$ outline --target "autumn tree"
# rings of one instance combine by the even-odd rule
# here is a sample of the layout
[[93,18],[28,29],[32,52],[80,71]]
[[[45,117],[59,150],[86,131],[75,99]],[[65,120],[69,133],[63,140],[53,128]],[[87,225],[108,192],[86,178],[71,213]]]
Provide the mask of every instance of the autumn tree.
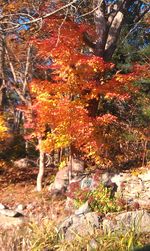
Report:
[[102,100],[111,100],[113,99],[122,101],[127,100],[130,96],[126,90],[135,90],[131,83],[135,78],[135,73],[125,75],[117,72],[113,64],[104,62],[111,60],[114,54],[121,31],[129,18],[132,25],[132,27],[141,20],[149,8],[147,4],[142,1],[99,1],[95,0],[91,1],[75,1],[70,2],[66,1],[45,1],[41,2],[36,0],[23,2],[18,0],[12,3],[4,3],[1,22],[2,29],[9,38],[8,32],[11,31],[11,37],[15,36],[13,49],[7,43],[5,38],[6,49],[1,43],[3,50],[0,50],[1,56],[7,59],[5,63],[10,69],[9,74],[5,72],[5,79],[12,77],[12,81],[8,81],[4,88],[13,90],[17,95],[19,102],[17,110],[25,115],[26,120],[23,124],[27,131],[26,139],[30,140],[34,138],[38,139],[38,146],[40,153],[40,171],[38,179],[38,190],[41,190],[41,183],[44,166],[44,153],[53,151],[55,149],[64,149],[68,146],[71,155],[75,154],[77,149],[80,153],[88,158],[93,158],[99,163],[102,150],[107,143],[105,140],[105,134],[109,134],[105,127],[118,123],[117,116],[102,108]]
[[[103,139],[103,130],[106,126],[117,123],[117,117],[108,113],[104,114],[99,112],[99,107],[96,111],[92,106],[94,100],[99,103],[101,95],[106,99],[115,98],[119,100],[127,100],[129,96],[125,88],[133,88],[131,82],[136,78],[134,73],[123,75],[125,74],[115,73],[113,64],[105,62],[102,57],[91,54],[85,46],[83,35],[85,29],[93,30],[91,26],[78,24],[67,18],[62,22],[63,19],[58,16],[53,16],[44,23],[42,32],[32,39],[33,46],[37,48],[37,63],[35,66],[38,70],[45,73],[45,80],[42,73],[37,78],[33,79],[29,85],[31,100],[32,105],[26,109],[26,117],[27,121],[26,126],[29,130],[29,134],[28,139],[34,138],[38,138],[38,144],[41,154],[41,165],[40,178],[38,179],[37,190],[41,190],[41,184],[44,165],[44,152],[51,152],[54,150],[69,148],[71,157],[80,153],[82,157],[93,159],[99,164],[104,143]],[[44,33],[46,37],[42,39]]]

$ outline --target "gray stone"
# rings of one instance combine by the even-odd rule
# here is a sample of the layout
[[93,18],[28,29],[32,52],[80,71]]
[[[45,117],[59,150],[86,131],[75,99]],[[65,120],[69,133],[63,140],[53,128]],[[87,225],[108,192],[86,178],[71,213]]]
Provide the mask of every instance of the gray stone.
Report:
[[1,209],[0,211],[0,215],[3,215],[11,217],[17,217],[21,215],[20,213],[14,210],[8,209]]
[[91,223],[93,227],[99,228],[100,224],[100,220],[99,215],[95,212],[90,212],[86,214],[85,217],[87,221],[87,222]]
[[78,215],[73,215],[66,219],[60,226],[59,231],[61,231],[64,235],[65,239],[69,241],[74,239],[77,235],[84,236],[91,234],[94,234],[95,228],[99,228],[100,224],[99,223],[99,217],[97,213],[95,212],[90,212],[84,215],[83,214],[76,216]]
[[71,216],[64,219],[62,223],[58,226],[58,232],[63,233],[61,234],[65,234],[67,230],[73,223],[73,219],[74,215],[71,215]]
[[29,166],[29,160],[27,158],[24,158],[14,161],[14,166],[20,168],[27,168],[25,167]]
[[71,168],[72,172],[78,173],[82,173],[84,170],[84,162],[85,161],[81,160],[75,158],[73,158],[69,161],[68,166],[68,168]]
[[16,211],[21,212],[26,208],[26,206],[22,204],[20,204],[16,207]]
[[104,184],[110,181],[111,179],[111,174],[108,172],[106,172],[102,174],[101,177],[101,182]]
[[82,179],[81,182],[81,189],[89,188],[89,189],[93,187],[93,178],[89,177],[86,177]]
[[4,215],[0,215],[0,227],[4,229],[15,227],[19,227],[25,223],[26,221],[24,217],[9,217]]
[[90,208],[88,202],[87,200],[87,202],[83,204],[80,208],[75,211],[75,215],[79,215],[88,213],[89,211],[90,213]]
[[84,168],[84,161],[72,158],[71,162],[70,160],[68,164],[68,165],[63,168],[63,169],[58,171],[55,178],[53,185],[52,184],[49,188],[50,191],[55,190],[60,191],[67,188],[67,187],[69,183],[69,170],[71,169],[73,177],[74,176],[78,174],[83,172]]
[[126,182],[126,177],[123,176],[125,175],[119,174],[115,174],[112,178],[111,176],[111,181],[117,185],[118,186],[118,190],[120,190],[120,186],[123,181],[125,180]]
[[146,172],[138,175],[138,177],[143,181],[149,181],[150,183],[150,170],[149,170]]
[[0,210],[3,209],[5,209],[7,207],[1,203],[0,204]]
[[54,183],[53,184],[53,189],[59,190],[59,191],[63,189],[65,187],[67,187],[69,177],[68,174],[69,176],[68,171],[68,167],[64,167],[63,169],[57,172]]
[[122,213],[114,217],[113,216],[113,220],[108,219],[104,219],[103,224],[103,228],[105,232],[120,231],[128,231],[129,229],[134,230],[136,231],[134,232],[141,233],[150,232],[150,214],[147,212],[143,210],[138,210],[140,211],[136,211],[126,212]]

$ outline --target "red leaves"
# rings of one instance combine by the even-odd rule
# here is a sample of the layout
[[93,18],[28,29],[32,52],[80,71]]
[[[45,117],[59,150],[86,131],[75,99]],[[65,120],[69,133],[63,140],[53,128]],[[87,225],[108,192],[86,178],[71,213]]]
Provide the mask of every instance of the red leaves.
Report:
[[[117,121],[117,117],[110,114],[106,114],[94,118],[89,115],[87,108],[93,99],[97,99],[102,95],[108,99],[116,98],[123,101],[130,97],[125,90],[125,88],[131,88],[131,83],[135,78],[134,74],[122,74],[118,73],[112,76],[112,69],[115,65],[105,62],[103,58],[83,52],[84,44],[82,34],[86,29],[86,25],[79,25],[69,20],[63,20],[60,18],[50,17],[44,25],[42,36],[47,36],[44,38],[40,37],[32,41],[38,51],[39,63],[42,58],[48,59],[45,64],[37,64],[37,68],[44,71],[51,69],[51,81],[45,80],[35,79],[30,83],[29,87],[32,100],[32,110],[31,115],[32,121],[29,120],[27,124],[30,128],[33,126],[35,136],[43,135],[42,148],[46,151],[51,151],[55,149],[69,147],[71,144],[84,153],[88,157],[96,159],[98,162],[99,151],[102,146],[100,139],[102,128]],[[110,70],[111,74],[107,74]]]
[[117,118],[117,117],[111,114],[105,114],[105,115],[97,117],[96,118],[96,124],[100,126],[101,125],[112,124],[110,123],[116,122]]

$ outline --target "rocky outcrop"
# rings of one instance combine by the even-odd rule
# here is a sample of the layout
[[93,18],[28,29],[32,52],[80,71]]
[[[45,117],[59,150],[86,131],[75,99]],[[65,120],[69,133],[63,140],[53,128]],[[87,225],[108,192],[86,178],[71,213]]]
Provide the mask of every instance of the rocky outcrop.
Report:
[[[98,172],[93,175],[88,176],[84,176],[80,175],[79,179],[74,180],[73,179],[71,183],[67,188],[67,190],[70,194],[70,192],[72,185],[78,183],[79,188],[82,189],[94,190],[100,183],[107,187],[111,189],[111,195],[117,197],[124,199],[126,205],[132,206],[132,204],[135,204],[142,208],[150,208],[150,170],[147,170],[142,173],[137,174],[135,175],[131,173],[127,172],[122,172],[118,174],[115,174],[111,172],[103,172],[105,173]],[[69,210],[69,205],[71,208],[72,201],[69,199],[67,199],[66,206]]]
[[[25,217],[21,213],[11,209],[6,208],[3,204],[3,208],[4,209],[0,209],[0,227],[4,229],[18,227],[22,226],[26,221]],[[2,208],[2,206],[0,207]]]
[[89,212],[89,213],[77,215],[73,215],[63,221],[63,222],[59,227],[59,232],[63,234],[66,240],[70,241],[74,239],[77,235],[83,236],[87,235],[91,234],[90,235],[94,234],[95,227],[96,228],[98,229],[100,226],[100,219],[98,214],[94,212]]
[[50,191],[53,193],[57,193],[63,191],[65,191],[69,183],[69,179],[70,173],[68,172],[72,172],[71,173],[72,178],[79,176],[83,172],[84,168],[84,162],[82,160],[76,159],[73,158],[63,169],[58,171],[55,178],[54,182],[50,185],[49,190]]
[[150,233],[150,214],[147,212],[143,210],[136,211],[126,212],[124,212],[119,214],[115,216],[114,214],[109,214],[103,221],[103,228],[105,232],[109,232],[120,231],[128,232],[130,230],[134,231],[137,233]]
[[139,234],[142,233],[150,233],[150,214],[146,211],[142,210],[139,210],[135,211],[119,213],[112,213],[107,215],[103,217],[99,214],[95,212],[90,212],[78,214],[71,215],[71,216],[65,219],[59,227],[59,232],[63,234],[65,238],[65,239],[69,241],[74,239],[77,235],[82,236],[90,235],[94,234],[95,229],[100,229],[104,231],[104,233],[108,233],[115,232],[121,233],[132,231]]

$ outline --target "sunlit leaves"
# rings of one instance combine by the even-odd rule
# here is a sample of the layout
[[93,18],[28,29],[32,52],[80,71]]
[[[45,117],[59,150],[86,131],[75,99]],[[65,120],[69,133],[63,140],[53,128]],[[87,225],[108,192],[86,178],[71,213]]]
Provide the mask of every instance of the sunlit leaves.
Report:
[[3,116],[2,115],[1,113],[0,116],[0,141],[4,141],[5,139],[9,137],[8,128],[6,125],[6,122]]
[[[117,117],[109,113],[96,116],[92,116],[89,112],[90,106],[90,101],[98,100],[102,94],[105,99],[119,99],[121,102],[131,97],[127,94],[127,89],[132,89],[132,82],[136,79],[133,73],[129,74],[113,73],[114,69],[114,64],[105,62],[101,57],[94,56],[90,53],[84,53],[83,29],[86,28],[81,26],[68,19],[64,20],[59,16],[50,18],[44,23],[42,33],[32,39],[32,44],[38,51],[37,57],[38,57],[37,69],[44,71],[50,70],[50,78],[46,80],[37,79],[33,79],[29,86],[30,93],[32,100],[32,110],[31,115],[34,125],[34,137],[42,136],[42,142],[41,146],[44,151],[49,152],[58,149],[73,146],[84,154],[89,158],[94,158],[98,164],[100,160],[100,152],[104,143],[102,139],[105,134],[101,131],[106,127],[117,122]],[[47,59],[45,64],[39,63],[42,58]],[[44,39],[42,35],[46,36]]]

